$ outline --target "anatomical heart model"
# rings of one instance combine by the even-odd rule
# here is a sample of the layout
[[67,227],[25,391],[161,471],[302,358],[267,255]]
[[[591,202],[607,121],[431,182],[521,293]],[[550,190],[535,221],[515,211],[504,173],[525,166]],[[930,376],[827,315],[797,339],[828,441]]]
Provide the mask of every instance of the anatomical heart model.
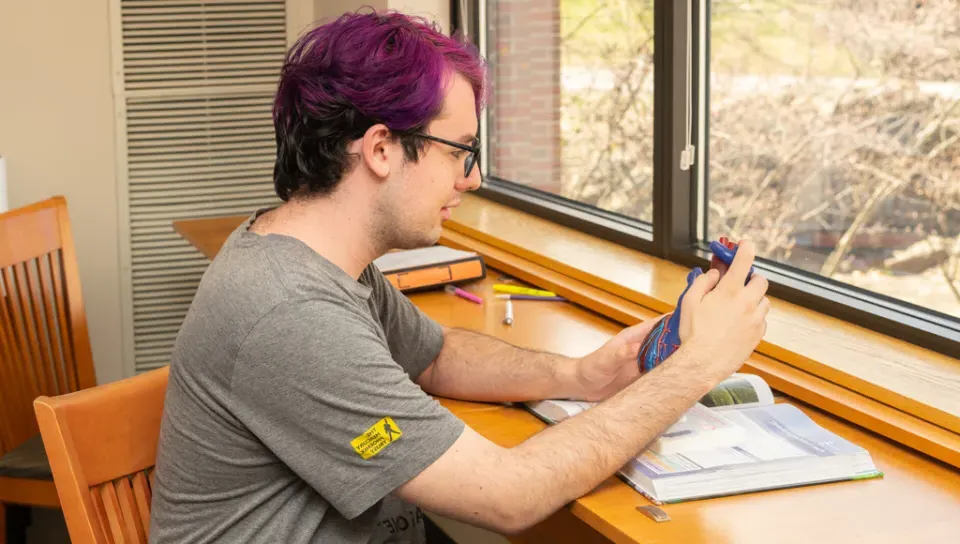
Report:
[[[674,312],[664,315],[656,325],[641,345],[638,355],[638,363],[642,375],[649,372],[675,352],[679,347],[681,342],[679,334],[681,313],[681,303],[692,282],[704,272],[698,267],[691,270],[687,277],[687,287],[680,296]],[[722,236],[718,241],[710,242],[710,248],[713,254],[710,264],[710,268],[719,270],[722,278],[732,262],[737,250],[737,244]],[[752,267],[746,281],[749,281],[753,271]]]

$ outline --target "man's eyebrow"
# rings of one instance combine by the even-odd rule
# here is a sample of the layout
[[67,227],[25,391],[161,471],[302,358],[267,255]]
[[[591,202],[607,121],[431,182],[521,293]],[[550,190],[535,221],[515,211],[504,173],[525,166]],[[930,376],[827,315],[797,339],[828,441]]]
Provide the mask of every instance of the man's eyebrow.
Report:
[[474,133],[467,133],[460,137],[457,141],[468,145],[473,143],[473,142],[478,136]]

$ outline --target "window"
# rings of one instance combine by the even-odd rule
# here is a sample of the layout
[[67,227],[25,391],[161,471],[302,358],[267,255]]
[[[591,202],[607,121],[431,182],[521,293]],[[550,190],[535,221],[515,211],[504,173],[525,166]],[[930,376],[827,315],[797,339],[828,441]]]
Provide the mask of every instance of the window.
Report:
[[490,105],[487,174],[596,208],[648,222],[652,221],[653,173],[653,0],[630,2],[595,2],[591,0],[557,0],[537,2],[526,0],[490,0],[486,2],[487,56],[490,62],[494,90]]
[[826,0],[812,2],[772,1],[737,2],[713,0],[710,7],[709,176],[708,239],[747,237],[757,242],[760,255],[777,262],[960,318],[960,56],[960,1],[911,2]]
[[[631,2],[480,0],[471,4],[481,47],[490,61],[493,89],[485,121],[486,176],[481,195],[687,266],[705,266],[706,242],[723,236],[755,240],[773,295],[945,353],[956,353],[960,336],[960,56],[960,0],[889,2],[881,0],[646,0]],[[692,169],[681,166],[681,154],[688,144],[696,145]]]

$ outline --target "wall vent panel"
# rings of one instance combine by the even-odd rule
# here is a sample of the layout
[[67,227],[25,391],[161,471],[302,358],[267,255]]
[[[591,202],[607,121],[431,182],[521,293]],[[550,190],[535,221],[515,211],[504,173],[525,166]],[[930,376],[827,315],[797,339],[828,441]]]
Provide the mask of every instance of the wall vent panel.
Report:
[[173,220],[247,214],[258,208],[278,203],[271,183],[276,144],[271,116],[273,95],[286,49],[286,7],[284,1],[119,0],[117,64],[123,68],[116,87],[123,97],[118,114],[123,178],[121,185],[121,213],[125,218],[121,244],[125,268],[125,351],[128,375],[168,364],[176,336],[208,261],[172,229]]

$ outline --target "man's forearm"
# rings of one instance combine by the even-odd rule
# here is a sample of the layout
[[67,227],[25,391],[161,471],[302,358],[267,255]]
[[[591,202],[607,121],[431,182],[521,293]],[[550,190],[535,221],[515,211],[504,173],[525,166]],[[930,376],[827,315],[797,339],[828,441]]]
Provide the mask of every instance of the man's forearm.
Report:
[[566,503],[589,492],[641,451],[725,376],[702,375],[705,367],[698,359],[703,356],[681,348],[664,364],[635,382],[614,396],[591,409],[545,430],[505,453],[501,484],[512,490],[513,506],[524,519],[523,526],[538,522]]
[[451,398],[493,402],[515,402],[548,398],[562,398],[575,394],[576,360],[554,354],[523,349],[488,336],[460,329],[446,329],[444,345],[437,359],[418,381],[425,390],[431,393]]

